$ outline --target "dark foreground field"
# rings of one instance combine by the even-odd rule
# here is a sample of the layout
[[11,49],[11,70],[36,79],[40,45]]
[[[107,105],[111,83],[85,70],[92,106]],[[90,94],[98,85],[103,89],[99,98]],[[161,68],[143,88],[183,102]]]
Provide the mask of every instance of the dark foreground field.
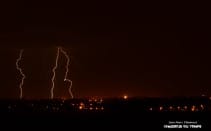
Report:
[[164,129],[164,125],[168,124],[170,120],[175,122],[178,121],[180,122],[187,121],[197,122],[197,125],[201,125],[203,129],[210,128],[210,124],[211,120],[210,117],[210,113],[206,112],[185,113],[161,112],[123,112],[116,113],[108,112],[100,113],[78,113],[70,114],[72,113],[67,114],[59,113],[48,113],[42,114],[44,113],[24,114],[16,114],[12,113],[8,114],[1,114],[1,128],[5,127],[8,129],[12,128],[19,129],[26,129],[24,130],[33,129],[59,129],[57,130],[65,129],[69,130],[74,129],[83,130],[81,129],[94,130],[98,130],[102,129],[111,130],[115,128],[119,130],[122,129],[130,129],[134,130],[139,129],[139,130],[143,129],[150,129],[155,128],[160,129]]
[[[62,106],[56,106],[62,103],[57,101],[51,102],[53,101],[37,102],[32,102],[34,107],[29,107],[25,105],[32,105],[31,102],[24,102],[20,104],[19,102],[14,102],[8,106],[4,101],[1,105],[0,118],[0,126],[1,130],[9,129],[12,130],[56,130],[60,131],[83,130],[87,131],[90,130],[129,130],[133,131],[145,129],[145,130],[152,129],[182,128],[195,129],[204,129],[211,128],[211,121],[210,102],[208,101],[201,100],[186,102],[184,104],[184,100],[180,101],[162,102],[147,100],[148,101],[131,100],[111,100],[107,101],[105,100],[104,102],[94,106],[93,102],[91,112],[89,106],[84,106],[84,104],[90,105],[90,102],[83,101],[83,103],[78,101],[79,105],[75,103],[79,108],[74,108],[67,106],[74,102],[67,101],[66,105],[64,101]],[[103,110],[99,110],[101,106],[104,106]],[[187,107],[182,104],[188,105],[186,111],[185,108]],[[6,108],[3,111],[3,107],[8,107]],[[19,108],[17,103],[21,105]],[[94,110],[96,106],[98,110]],[[174,104],[174,107],[169,106]],[[83,108],[80,107],[82,103]],[[47,104],[47,110],[45,109]],[[55,105],[50,107],[49,105]],[[53,109],[59,109],[54,111]],[[187,122],[193,122],[191,123],[185,123]],[[14,104],[16,108],[13,107]],[[163,106],[162,108],[159,106]]]

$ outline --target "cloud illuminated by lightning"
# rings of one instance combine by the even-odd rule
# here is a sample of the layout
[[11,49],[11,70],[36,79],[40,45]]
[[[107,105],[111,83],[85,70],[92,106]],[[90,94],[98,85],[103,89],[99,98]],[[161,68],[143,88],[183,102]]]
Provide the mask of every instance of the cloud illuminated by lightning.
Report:
[[69,56],[68,56],[66,51],[65,51],[60,47],[58,47],[57,50],[55,65],[52,71],[53,71],[52,83],[51,94],[51,99],[55,98],[54,97],[54,93],[53,91],[55,87],[55,82],[54,84],[55,80],[56,72],[55,72],[58,66],[58,63],[60,52],[65,55],[66,59],[67,59],[66,66],[66,70],[64,80],[65,82],[69,82],[70,84],[70,85],[68,89],[69,93],[71,97],[72,98],[73,98],[73,94],[71,90],[72,86],[72,82],[71,80],[67,78],[69,70],[70,59]]
[[19,65],[20,60],[21,62],[23,51],[25,50],[21,49],[19,55],[18,59],[16,61],[16,69],[19,70],[19,71],[22,76],[22,78],[21,82],[19,86],[20,92],[20,97],[19,95],[20,99],[22,99],[23,95],[23,90],[22,89],[24,82],[24,80],[26,77],[22,70],[22,69]]

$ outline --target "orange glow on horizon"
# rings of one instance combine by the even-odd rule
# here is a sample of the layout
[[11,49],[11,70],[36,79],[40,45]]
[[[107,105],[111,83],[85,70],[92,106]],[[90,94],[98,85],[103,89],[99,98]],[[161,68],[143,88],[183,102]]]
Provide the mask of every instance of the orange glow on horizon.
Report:
[[84,108],[81,106],[79,106],[79,109],[82,110]]
[[128,99],[128,96],[126,95],[123,96],[124,99]]

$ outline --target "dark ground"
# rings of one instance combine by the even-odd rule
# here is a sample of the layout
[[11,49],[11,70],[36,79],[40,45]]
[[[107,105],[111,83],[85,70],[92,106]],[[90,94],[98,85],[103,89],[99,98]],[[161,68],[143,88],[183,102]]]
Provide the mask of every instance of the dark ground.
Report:
[[[165,129],[162,127],[170,121],[176,122],[177,121],[183,122],[186,121],[197,122],[197,124],[202,126],[203,129],[210,128],[210,124],[211,120],[210,116],[209,103],[203,103],[206,108],[202,111],[193,112],[189,111],[161,111],[157,110],[153,111],[146,110],[142,110],[136,105],[144,105],[144,101],[138,103],[136,100],[125,101],[119,100],[110,100],[104,102],[105,110],[101,111],[91,111],[87,110],[75,111],[49,112],[35,111],[27,111],[28,109],[9,112],[1,111],[0,115],[1,127],[3,129],[29,130],[33,129],[38,130],[84,130],[126,130],[139,130],[146,129],[144,130],[155,129]],[[157,102],[162,100],[156,99],[153,104],[152,100],[145,103],[145,105],[158,105],[164,103]],[[185,103],[183,98],[183,101],[176,101],[176,103]],[[193,104],[192,102],[191,101],[188,103]],[[139,106],[143,108],[145,106]]]
[[137,130],[146,129],[153,129],[151,128],[159,129],[163,129],[164,124],[168,124],[168,121],[196,121],[201,124],[203,129],[210,128],[210,113],[168,113],[167,112],[163,113],[146,113],[127,112],[123,113],[103,113],[95,114],[93,113],[81,114],[27,114],[22,115],[20,114],[13,114],[5,115],[1,116],[1,123],[2,127],[6,126],[9,130],[11,128],[20,129],[57,129],[61,130],[62,129],[66,129],[71,130],[72,128],[80,130],[81,129],[91,129],[95,130],[102,129],[110,130],[114,128],[121,129],[128,129],[132,130],[139,129]]

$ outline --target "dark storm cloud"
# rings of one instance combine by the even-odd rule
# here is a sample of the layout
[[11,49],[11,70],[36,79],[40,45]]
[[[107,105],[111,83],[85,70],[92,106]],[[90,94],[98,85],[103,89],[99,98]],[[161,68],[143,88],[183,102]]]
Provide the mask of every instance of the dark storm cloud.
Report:
[[[18,53],[18,49],[24,48],[25,50],[23,65],[27,75],[29,77],[26,81],[25,90],[28,97],[40,98],[49,96],[48,92],[51,85],[50,79],[52,66],[54,65],[56,46],[63,46],[72,58],[72,62],[70,70],[70,76],[74,83],[73,90],[77,96],[97,95],[112,96],[120,95],[126,92],[131,95],[146,96],[191,95],[199,95],[202,93],[210,93],[210,81],[210,66],[209,59],[210,53],[207,40],[209,33],[207,33],[207,26],[206,7],[202,10],[193,10],[194,7],[187,8],[184,4],[178,11],[178,6],[171,4],[168,6],[158,6],[159,3],[152,3],[147,6],[143,3],[139,4],[117,3],[98,3],[99,5],[88,3],[80,4],[74,7],[75,3],[57,3],[49,2],[40,4],[24,3],[19,7],[11,7],[11,9],[2,9],[4,13],[1,23],[0,41],[2,45],[1,59],[5,61],[1,66],[3,76],[1,76],[4,85],[1,89],[1,97],[15,97],[17,92],[18,74],[14,67],[14,63]],[[58,96],[68,95],[64,93],[65,88],[62,82],[64,72],[63,67],[64,60],[62,57],[58,75],[58,84],[56,90]],[[13,82],[8,81],[11,78]]]

